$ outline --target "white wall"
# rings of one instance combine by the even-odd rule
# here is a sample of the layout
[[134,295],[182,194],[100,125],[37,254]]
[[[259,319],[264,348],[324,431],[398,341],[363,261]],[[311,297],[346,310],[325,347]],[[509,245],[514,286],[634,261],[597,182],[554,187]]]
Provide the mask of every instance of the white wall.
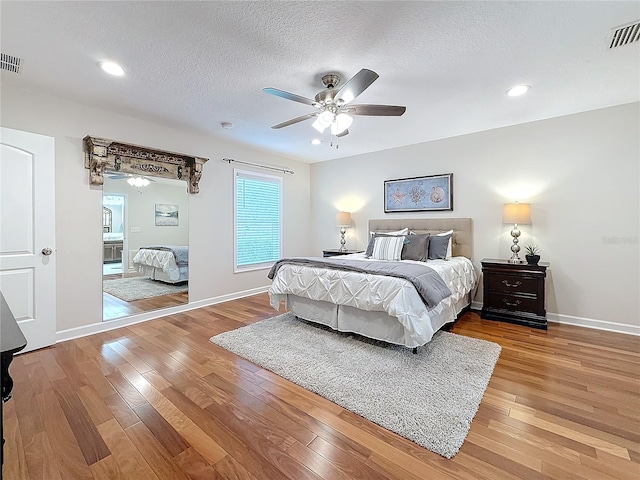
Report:
[[102,188],[88,185],[88,172],[83,165],[82,137],[90,135],[211,159],[204,165],[199,194],[189,197],[190,282],[189,301],[195,302],[266,286],[270,283],[264,270],[233,274],[233,167],[221,161],[223,157],[287,167],[295,171],[295,175],[286,175],[283,182],[284,214],[284,255],[310,255],[309,190],[309,165],[192,131],[107,112],[59,98],[47,96],[2,83],[1,126],[55,137],[56,169],[56,191],[57,331],[99,323],[102,319]]
[[[204,169],[200,193],[189,197],[189,231],[191,264],[190,303],[269,285],[265,271],[233,273],[233,168],[219,159],[226,157],[290,167],[296,174],[284,176],[284,255],[320,255],[322,249],[339,247],[339,231],[335,224],[336,210],[353,211],[354,228],[347,230],[348,248],[365,247],[368,218],[435,217],[470,217],[474,219],[474,263],[479,267],[481,258],[504,258],[509,255],[510,227],[501,223],[502,203],[518,200],[532,203],[532,225],[522,227],[521,246],[533,242],[541,247],[543,260],[551,263],[547,287],[547,308],[550,318],[607,327],[606,321],[628,326],[640,324],[639,190],[640,136],[639,104],[631,104],[343,159],[309,165],[188,130],[123,116],[2,84],[1,126],[52,136],[56,142],[57,331],[101,322],[101,264],[102,254],[101,215],[102,189],[88,185],[88,171],[83,167],[82,138],[88,134],[136,144],[210,158]],[[454,211],[422,214],[383,214],[383,180],[390,179],[454,172]]]
[[[635,103],[547,120],[315,164],[311,168],[311,226],[316,250],[339,247],[339,232],[335,224],[335,212],[341,210],[353,212],[354,228],[348,229],[347,248],[366,248],[368,218],[471,217],[474,223],[474,262],[479,272],[482,258],[508,258],[510,254],[510,226],[501,224],[502,204],[516,200],[532,204],[532,225],[522,226],[521,246],[533,243],[540,247],[543,261],[550,262],[547,284],[547,307],[550,319],[621,330],[632,324],[640,334],[639,280],[640,262],[638,241],[640,212],[639,188],[640,138],[639,104]],[[446,173],[454,173],[454,212],[383,214],[383,180]],[[475,300],[482,301],[481,288]]]

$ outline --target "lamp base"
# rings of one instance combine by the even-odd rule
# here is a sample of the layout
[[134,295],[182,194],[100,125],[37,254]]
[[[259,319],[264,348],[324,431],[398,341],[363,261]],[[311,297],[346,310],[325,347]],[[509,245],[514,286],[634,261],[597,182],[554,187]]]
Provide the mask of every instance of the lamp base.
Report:
[[513,238],[513,243],[511,247],[512,257],[507,262],[517,264],[524,263],[522,259],[520,258],[518,254],[521,249],[519,245],[518,246],[519,241],[518,237],[522,234],[521,233],[516,223],[511,231],[511,235]]
[[339,249],[340,252],[345,252],[347,251],[346,246],[346,242],[345,235],[346,231],[345,227],[341,227],[340,229],[341,237],[340,243],[341,245]]

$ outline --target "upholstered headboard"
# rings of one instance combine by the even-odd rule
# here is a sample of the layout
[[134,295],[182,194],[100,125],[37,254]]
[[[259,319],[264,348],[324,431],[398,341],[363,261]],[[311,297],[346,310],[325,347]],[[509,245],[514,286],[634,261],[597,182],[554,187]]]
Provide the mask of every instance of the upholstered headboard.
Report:
[[472,218],[449,218],[419,219],[399,219],[373,219],[369,220],[369,231],[381,232],[390,231],[396,231],[406,227],[411,231],[418,233],[423,233],[428,232],[433,234],[453,230],[452,245],[452,252],[453,256],[464,256],[472,260],[473,250],[473,241]]

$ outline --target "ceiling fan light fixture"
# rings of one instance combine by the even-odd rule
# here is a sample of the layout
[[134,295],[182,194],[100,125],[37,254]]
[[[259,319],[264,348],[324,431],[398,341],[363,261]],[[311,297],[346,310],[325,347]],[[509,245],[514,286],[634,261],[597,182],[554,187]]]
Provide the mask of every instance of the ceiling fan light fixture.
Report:
[[312,123],[312,127],[316,129],[319,133],[323,133],[327,126],[322,123],[319,117]]
[[139,187],[145,187],[149,185],[151,181],[143,177],[138,177],[132,177],[128,179],[127,178],[127,183],[132,186]]
[[329,126],[333,123],[334,119],[334,115],[331,111],[327,110],[325,110],[317,117],[320,122],[325,128]]
[[352,117],[345,113],[341,113],[336,116],[335,121],[331,125],[331,133],[334,135],[338,135],[342,133],[350,127],[353,121]]

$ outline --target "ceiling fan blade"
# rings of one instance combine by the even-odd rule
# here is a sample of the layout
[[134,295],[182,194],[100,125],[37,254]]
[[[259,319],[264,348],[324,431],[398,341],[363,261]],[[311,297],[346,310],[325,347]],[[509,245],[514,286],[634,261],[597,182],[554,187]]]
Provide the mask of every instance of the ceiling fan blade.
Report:
[[139,177],[145,178],[151,182],[156,182],[156,180],[145,175],[138,175],[123,173],[119,173],[111,174],[107,173],[106,175],[109,179],[116,180],[120,180]]
[[280,123],[271,127],[273,129],[277,129],[292,125],[300,122],[314,117],[318,115],[318,114],[319,113],[316,112],[308,114]]
[[343,137],[349,134],[349,130],[347,129],[345,130],[341,133],[335,136],[338,137]]
[[269,87],[263,89],[263,92],[283,98],[309,105],[315,106],[317,102],[314,100],[294,94],[281,90]]
[[346,104],[352,101],[374,82],[379,76],[377,73],[367,69],[362,69],[355,75],[341,88],[336,96],[336,101],[341,100]]
[[349,105],[347,108],[347,113],[351,115],[374,116],[400,116],[404,114],[406,110],[406,106],[378,105],[359,104],[361,105]]

